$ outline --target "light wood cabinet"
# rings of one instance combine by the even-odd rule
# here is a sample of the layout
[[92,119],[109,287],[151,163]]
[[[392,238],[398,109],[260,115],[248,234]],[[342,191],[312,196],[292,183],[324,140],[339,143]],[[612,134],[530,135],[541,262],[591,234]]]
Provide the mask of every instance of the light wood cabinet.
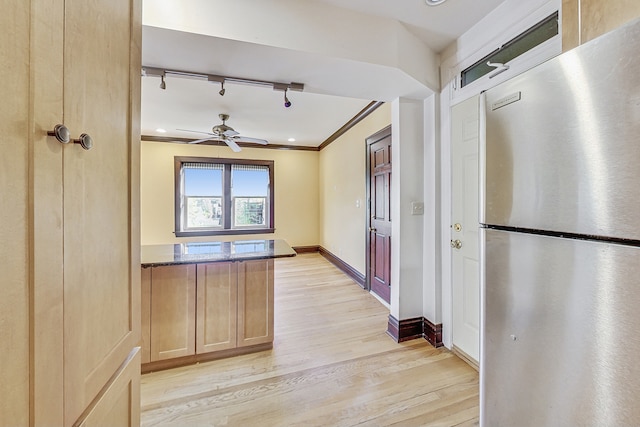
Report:
[[195,354],[195,329],[196,277],[196,265],[192,264],[178,265],[154,267],[151,271],[150,352],[150,360],[155,361],[191,355]]
[[272,342],[274,337],[273,332],[274,282],[273,259],[265,259],[239,262],[238,269],[238,346],[247,346]]
[[138,347],[130,356],[116,373],[114,378],[85,416],[79,426],[85,427],[96,426],[130,426],[139,424],[140,416],[140,352]]
[[[0,181],[2,196],[0,207],[0,233],[5,243],[0,248],[0,256],[2,260],[2,273],[0,307],[0,352],[3,356],[0,365],[0,426],[29,426],[30,327],[29,310],[30,242],[28,232],[31,223],[29,216],[30,173],[29,168],[29,142],[32,136],[29,127],[30,101],[29,96],[30,74],[30,2],[26,1],[3,2],[0,24],[2,31],[0,35],[0,72],[2,78],[2,94],[5,101],[0,103],[0,120],[8,125],[0,139],[1,154],[0,159]],[[58,274],[59,268],[54,268],[54,275]]]
[[[7,125],[0,142],[3,155],[0,161],[2,195],[0,230],[6,244],[0,248],[4,265],[0,311],[0,353],[7,356],[0,365],[0,425],[53,425],[64,426],[85,423],[87,414],[103,411],[107,394],[115,385],[116,373],[127,371],[130,393],[109,410],[111,415],[120,408],[128,426],[139,424],[134,411],[139,370],[125,366],[136,354],[140,331],[139,218],[139,136],[141,0],[103,0],[88,2],[65,0],[11,0],[4,2],[1,17],[0,54],[4,103],[0,107],[0,120]],[[89,152],[73,142],[62,144],[47,133],[60,123],[67,125],[72,140],[87,132],[95,141]]]
[[274,284],[273,259],[159,266],[142,269],[142,308],[145,316],[145,307],[149,307],[148,320],[143,319],[142,350],[143,371],[147,371],[182,365],[212,358],[223,357],[271,348],[273,340],[273,299]]
[[640,0],[610,0],[606,1],[596,0],[563,0],[562,5],[563,51],[569,50],[623,25],[640,16]]
[[141,363],[148,363],[151,361],[150,354],[150,347],[151,331],[150,327],[151,321],[151,268],[142,268],[141,271]]
[[196,350],[198,354],[235,348],[237,341],[237,269],[238,263],[225,262],[221,263],[198,264],[197,297]]

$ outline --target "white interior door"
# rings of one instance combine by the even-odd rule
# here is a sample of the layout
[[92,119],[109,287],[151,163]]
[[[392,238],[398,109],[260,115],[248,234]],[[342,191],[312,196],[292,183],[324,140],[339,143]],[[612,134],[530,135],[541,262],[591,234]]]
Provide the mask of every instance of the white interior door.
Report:
[[479,96],[475,96],[452,107],[451,115],[452,137],[452,208],[451,229],[452,263],[452,302],[453,308],[452,343],[454,348],[477,364],[479,360],[479,324],[480,302],[479,263],[478,219],[478,192]]

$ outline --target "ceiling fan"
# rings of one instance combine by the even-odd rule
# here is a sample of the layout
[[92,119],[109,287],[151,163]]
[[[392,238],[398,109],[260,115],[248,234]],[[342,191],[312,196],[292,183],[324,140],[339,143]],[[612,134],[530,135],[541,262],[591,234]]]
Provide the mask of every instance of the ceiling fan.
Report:
[[238,144],[238,142],[245,142],[263,145],[267,145],[269,141],[261,139],[240,136],[239,133],[229,126],[226,125],[226,121],[230,118],[228,114],[219,114],[219,118],[222,120],[222,124],[217,125],[212,128],[212,132],[205,132],[183,129],[176,129],[182,131],[198,133],[209,135],[209,137],[188,142],[191,144],[195,144],[207,141],[220,141],[225,143],[235,152],[240,152],[241,148]]

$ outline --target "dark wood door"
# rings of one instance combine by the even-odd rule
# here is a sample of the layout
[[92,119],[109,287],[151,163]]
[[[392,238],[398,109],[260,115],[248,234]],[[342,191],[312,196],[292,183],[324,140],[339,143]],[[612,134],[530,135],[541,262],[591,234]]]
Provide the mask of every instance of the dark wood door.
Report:
[[369,156],[369,198],[370,202],[369,231],[369,270],[368,279],[370,290],[379,296],[388,303],[390,302],[391,236],[391,207],[390,203],[391,195],[392,160],[391,153],[391,129],[388,127],[367,139]]

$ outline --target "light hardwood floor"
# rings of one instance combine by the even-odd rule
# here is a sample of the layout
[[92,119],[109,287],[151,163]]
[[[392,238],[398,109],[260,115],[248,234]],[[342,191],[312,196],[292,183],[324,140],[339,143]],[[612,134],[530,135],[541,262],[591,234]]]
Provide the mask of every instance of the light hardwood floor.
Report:
[[305,254],[275,261],[275,338],[273,350],[164,371],[147,374],[142,377],[142,426],[149,426],[393,426],[474,426],[478,424],[478,373],[446,349],[434,349],[424,338],[397,344],[386,334],[388,309],[318,254]]

